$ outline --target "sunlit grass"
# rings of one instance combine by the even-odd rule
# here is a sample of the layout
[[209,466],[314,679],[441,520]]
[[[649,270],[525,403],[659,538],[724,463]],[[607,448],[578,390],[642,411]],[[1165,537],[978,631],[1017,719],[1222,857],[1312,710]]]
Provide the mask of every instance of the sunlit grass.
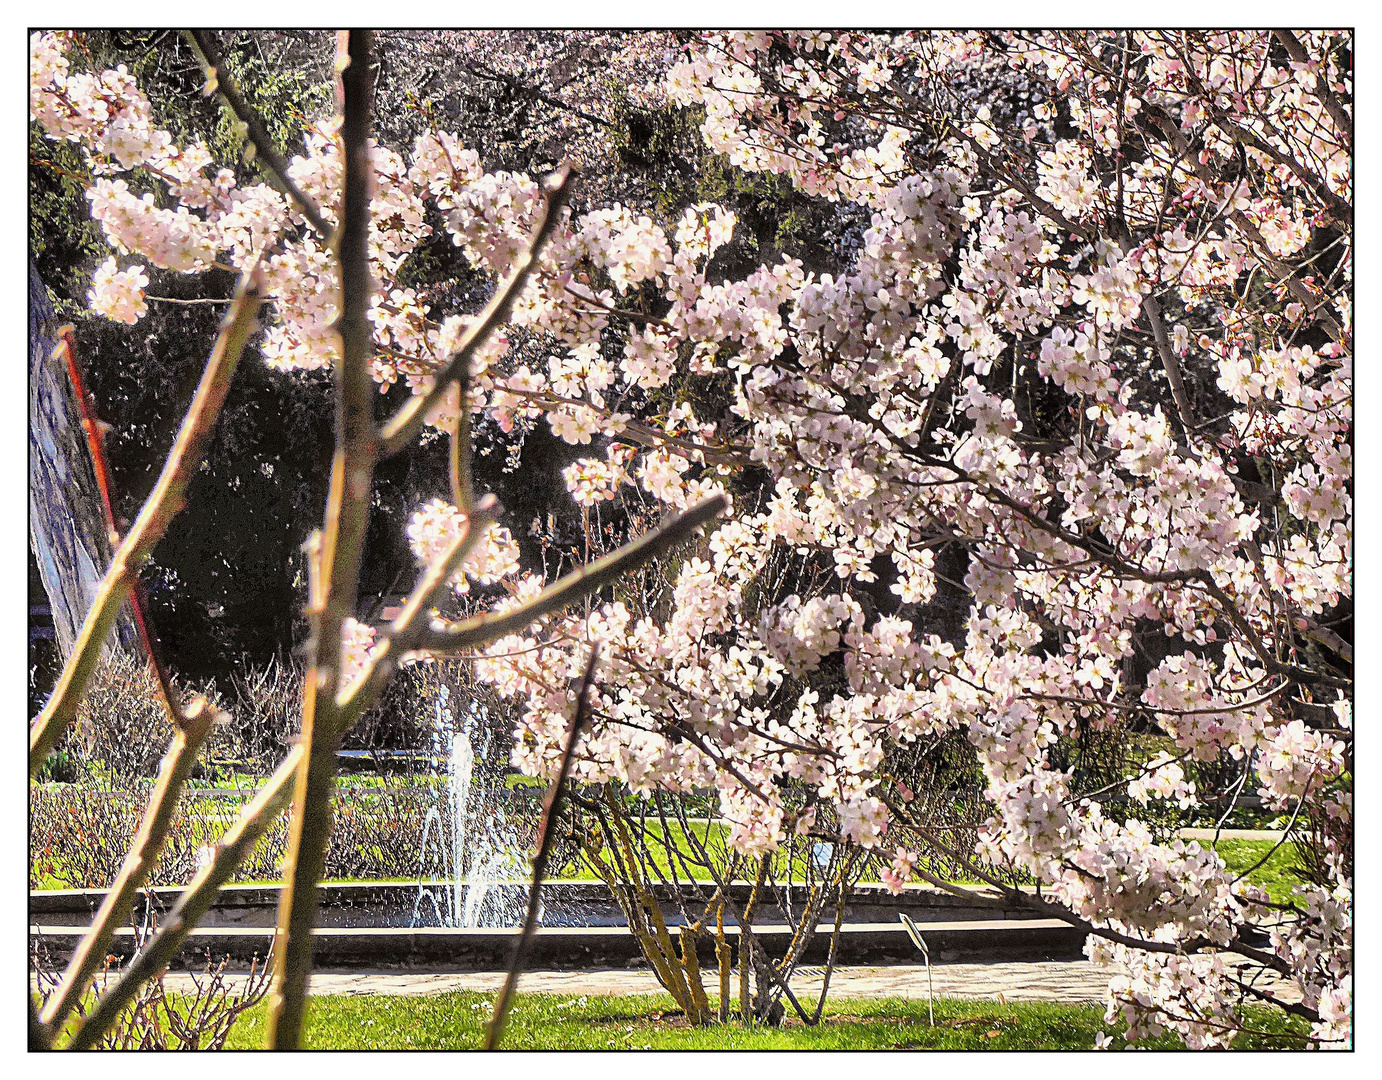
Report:
[[[668,995],[571,997],[520,993],[510,1016],[502,1045],[511,1049],[551,1050],[572,1049],[948,1049],[1090,1049],[1098,1032],[1118,1035],[1118,1025],[1105,1025],[1100,1006],[1039,1003],[937,1000],[934,1028],[928,1022],[926,1001],[899,998],[830,1000],[820,1026],[808,1028],[792,1015],[781,1028],[746,1027],[738,1023],[700,1029],[690,1028]],[[467,1049],[480,1044],[492,997],[475,991],[414,996],[322,996],[311,999],[304,1045],[319,1049]],[[1253,1025],[1274,1035],[1239,1037],[1242,1049],[1302,1045],[1303,1026],[1288,1018],[1255,1009]],[[227,1047],[248,1048],[262,1045],[265,1009],[262,1004],[239,1019]],[[1165,1038],[1149,1045],[1169,1047],[1179,1044]]]

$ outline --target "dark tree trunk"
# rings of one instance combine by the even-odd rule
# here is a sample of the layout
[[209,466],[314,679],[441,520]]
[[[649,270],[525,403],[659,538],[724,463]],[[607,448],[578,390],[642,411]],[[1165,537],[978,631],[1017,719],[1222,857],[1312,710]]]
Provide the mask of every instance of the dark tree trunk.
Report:
[[[56,340],[54,312],[35,265],[29,264],[29,526],[31,547],[51,610],[53,628],[63,656],[68,657],[111,558],[111,551],[103,520],[102,504],[71,383],[63,363],[52,356]],[[126,610],[117,623],[113,640],[131,652],[137,651],[135,630]]]

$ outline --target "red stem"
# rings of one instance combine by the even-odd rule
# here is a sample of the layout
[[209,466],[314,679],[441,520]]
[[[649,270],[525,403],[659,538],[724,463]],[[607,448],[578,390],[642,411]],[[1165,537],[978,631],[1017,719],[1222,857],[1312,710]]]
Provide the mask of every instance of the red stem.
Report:
[[[113,550],[120,545],[120,535],[115,520],[109,472],[100,423],[93,414],[74,345],[74,333],[71,325],[65,325],[58,332],[60,342],[58,348],[63,354],[76,399],[97,485],[101,498],[109,542]],[[132,587],[130,599],[137,630],[150,666],[163,692],[163,699],[175,724],[180,722],[167,674],[160,663],[152,634],[148,624],[142,586],[136,577]]]

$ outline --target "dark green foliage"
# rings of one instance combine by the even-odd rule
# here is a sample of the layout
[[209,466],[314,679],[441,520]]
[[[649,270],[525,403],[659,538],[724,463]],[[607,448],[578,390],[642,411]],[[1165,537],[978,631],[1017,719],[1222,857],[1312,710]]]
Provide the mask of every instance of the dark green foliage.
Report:
[[847,233],[860,226],[857,209],[799,193],[787,178],[770,173],[751,173],[732,167],[726,158],[705,148],[699,132],[704,110],[668,106],[657,111],[638,108],[616,97],[613,141],[622,166],[647,176],[655,210],[673,224],[687,205],[712,201],[733,210],[740,217],[734,240],[717,254],[707,274],[708,281],[745,276],[761,265],[772,265],[785,255],[800,259],[809,271],[836,270]]
[[72,320],[82,316],[91,270],[107,256],[108,248],[89,216],[83,177],[86,169],[75,143],[48,141],[33,124],[29,132],[29,250],[50,290],[56,317],[60,320]]
[[39,783],[68,784],[75,782],[80,776],[82,771],[81,765],[75,754],[67,750],[60,749],[52,752],[40,768],[36,778]]

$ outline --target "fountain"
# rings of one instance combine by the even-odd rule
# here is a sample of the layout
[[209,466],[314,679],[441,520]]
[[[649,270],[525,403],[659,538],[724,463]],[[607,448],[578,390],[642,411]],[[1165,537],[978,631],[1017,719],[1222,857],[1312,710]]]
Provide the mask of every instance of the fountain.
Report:
[[[322,886],[322,910],[314,939],[314,963],[323,968],[413,967],[428,970],[501,971],[509,962],[529,897],[533,815],[524,813],[505,781],[509,771],[506,733],[474,702],[459,724],[445,688],[437,701],[433,756],[435,803],[425,815],[416,884],[361,881]],[[1085,933],[1060,921],[1033,919],[1030,910],[999,895],[964,904],[948,892],[910,886],[898,897],[876,884],[854,889],[837,955],[831,949],[831,922],[822,923],[800,960],[808,962],[915,962],[915,948],[897,914],[905,910],[924,930],[931,958],[996,953],[1011,958],[1082,957]],[[535,963],[551,966],[620,967],[643,956],[637,939],[628,929],[624,908],[602,881],[543,882]],[[273,937],[280,897],[277,885],[227,885],[199,927],[190,933],[181,962],[201,965],[207,953],[234,958],[238,965],[262,956]],[[103,890],[49,890],[30,893],[30,939],[43,941],[59,961],[70,955],[104,897]],[[763,903],[753,933],[775,956],[785,953],[795,940],[794,905],[806,903],[806,886],[797,883],[786,889],[779,904]],[[650,882],[667,927],[684,926],[688,915],[677,883]],[[140,940],[132,928],[120,928],[109,948],[115,955],[131,956]],[[181,888],[168,885],[144,890],[160,910],[172,906]],[[730,884],[730,898],[740,911],[755,886],[743,881]],[[828,865],[834,849],[824,840],[810,851],[819,866]],[[736,936],[739,928],[727,917],[727,929]],[[716,954],[706,950],[702,962],[713,962]]]
[[[444,799],[426,814],[419,857],[418,890],[409,927],[418,927],[428,904],[435,920],[431,925],[459,928],[495,928],[519,925],[528,903],[528,849],[511,814],[503,766],[490,760],[492,734],[483,705],[473,702],[459,731],[450,702],[450,691],[443,685],[436,704],[435,755],[446,760]],[[429,840],[433,843],[441,880],[426,881]]]

